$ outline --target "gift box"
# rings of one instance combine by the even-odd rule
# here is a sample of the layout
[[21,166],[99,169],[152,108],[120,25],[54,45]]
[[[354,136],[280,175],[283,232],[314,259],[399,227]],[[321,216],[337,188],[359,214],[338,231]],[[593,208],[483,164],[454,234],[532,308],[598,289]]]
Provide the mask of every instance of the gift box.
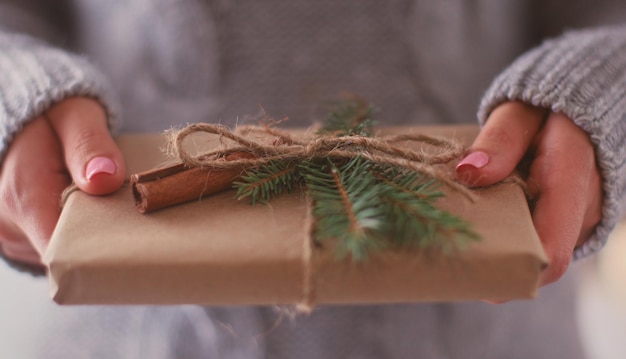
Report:
[[[78,191],[68,196],[45,257],[53,299],[60,304],[174,304],[247,305],[300,304],[306,306],[328,303],[352,304],[533,298],[536,294],[541,273],[548,262],[534,228],[523,190],[516,183],[503,183],[473,191],[476,198],[473,202],[459,193],[444,187],[445,197],[437,200],[437,206],[467,220],[482,239],[462,250],[448,253],[431,250],[383,250],[360,262],[337,258],[331,246],[314,244],[311,238],[310,204],[305,193],[297,190],[279,197],[267,204],[252,205],[235,199],[233,191],[226,191],[184,204],[145,214],[138,213],[129,185],[109,196],[91,196]],[[117,140],[125,156],[129,173],[141,172],[163,163],[163,137],[157,134],[122,136]],[[469,144],[479,130],[474,126],[445,126],[441,127],[399,127],[381,129],[382,133],[424,133],[455,138]]]

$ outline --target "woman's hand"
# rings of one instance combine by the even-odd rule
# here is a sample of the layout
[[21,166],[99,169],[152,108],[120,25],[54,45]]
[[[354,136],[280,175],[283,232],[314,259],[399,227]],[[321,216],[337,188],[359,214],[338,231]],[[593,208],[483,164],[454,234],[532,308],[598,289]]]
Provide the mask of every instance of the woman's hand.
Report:
[[60,200],[63,190],[73,182],[82,190],[90,194],[99,195],[110,193],[118,189],[124,181],[125,169],[122,155],[109,134],[104,111],[98,102],[85,98],[71,98],[58,103],[42,116],[28,123],[8,149],[0,174],[0,245],[5,255],[12,259],[36,265],[41,265],[41,257],[45,251],[60,214]]
[[541,284],[545,285],[556,281],[564,274],[571,260],[574,249],[584,243],[601,219],[602,199],[601,177],[595,159],[595,152],[587,134],[564,115],[517,102],[508,102],[497,107],[490,115],[484,127],[472,146],[469,153],[458,165],[456,170],[458,179],[471,186],[482,186],[495,183],[510,175],[522,161],[528,172],[528,182],[531,193],[536,199],[532,215],[534,224],[549,260],[549,266],[543,274]]

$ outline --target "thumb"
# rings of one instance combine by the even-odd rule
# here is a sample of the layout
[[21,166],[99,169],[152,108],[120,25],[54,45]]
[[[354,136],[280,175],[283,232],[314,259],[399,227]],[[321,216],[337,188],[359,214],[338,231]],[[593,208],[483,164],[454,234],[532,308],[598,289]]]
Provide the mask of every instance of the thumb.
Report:
[[470,186],[485,186],[499,182],[511,174],[527,151],[534,138],[541,126],[547,110],[542,108],[536,107],[519,102],[507,102],[495,108],[489,116],[485,125],[473,143],[468,153],[459,163],[456,168],[456,176],[459,181]]
[[125,175],[125,164],[121,153],[111,136],[108,129],[105,112],[101,105],[95,100],[77,97],[64,100],[50,109],[47,113],[47,117],[58,137],[61,143],[67,167],[74,182],[80,189],[89,194],[100,195],[111,193],[117,190],[123,184]]

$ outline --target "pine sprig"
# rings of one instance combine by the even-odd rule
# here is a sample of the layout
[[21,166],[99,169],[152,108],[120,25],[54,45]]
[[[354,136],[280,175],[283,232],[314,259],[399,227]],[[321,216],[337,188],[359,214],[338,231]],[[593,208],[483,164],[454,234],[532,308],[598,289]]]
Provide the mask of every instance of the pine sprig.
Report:
[[[258,168],[247,171],[235,185],[238,199],[250,199],[251,203],[265,202],[298,185],[304,185],[313,201],[314,237],[317,242],[333,240],[339,258],[349,256],[355,261],[365,260],[371,252],[384,248],[412,249],[437,248],[447,253],[464,248],[467,244],[480,239],[469,224],[462,219],[438,208],[435,202],[445,194],[440,190],[441,183],[420,173],[387,165],[377,164],[358,155],[348,160],[338,160],[314,158],[297,163],[290,161],[273,161]],[[348,100],[337,104],[329,114],[326,124],[317,134],[328,136],[368,136],[372,134],[372,107],[359,100]],[[357,152],[364,149],[356,147]]]
[[300,174],[298,170],[298,166],[292,162],[288,162],[272,161],[262,167],[249,170],[241,177],[241,181],[234,182],[234,187],[237,191],[235,197],[239,200],[250,198],[251,205],[257,202],[266,202],[284,192],[290,192],[295,184],[300,180]]
[[347,100],[331,103],[330,109],[323,127],[318,132],[318,134],[326,135],[345,136],[359,135],[368,137],[373,135],[373,127],[375,123],[371,116],[375,112],[375,108],[361,100],[357,99],[349,99]]
[[446,195],[439,190],[442,184],[420,173],[384,166],[375,166],[375,175],[380,181],[381,186],[388,188],[380,188],[381,199],[388,207],[387,211],[388,215],[387,221],[390,225],[389,238],[393,246],[415,248],[440,247],[444,252],[448,252],[465,247],[467,243],[478,240],[479,236],[472,230],[470,225],[460,218],[440,209],[435,206],[436,200]]
[[314,202],[313,214],[316,219],[315,235],[318,241],[337,240],[337,254],[341,257],[351,255],[353,259],[359,261],[367,258],[369,251],[385,246],[382,241],[381,230],[385,224],[385,208],[371,204],[377,202],[378,193],[375,188],[377,181],[370,171],[372,163],[361,158],[357,157],[339,167],[330,160],[325,164],[307,163],[303,165],[305,183]]

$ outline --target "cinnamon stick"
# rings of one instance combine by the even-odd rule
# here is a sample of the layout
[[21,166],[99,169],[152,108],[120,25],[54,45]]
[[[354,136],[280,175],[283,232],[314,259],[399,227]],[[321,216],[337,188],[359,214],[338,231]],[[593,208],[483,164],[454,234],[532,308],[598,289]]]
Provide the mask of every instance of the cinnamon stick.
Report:
[[[174,205],[194,200],[231,188],[234,181],[238,180],[242,173],[241,169],[203,168],[198,167],[190,168],[183,164],[177,164],[172,166],[155,169],[132,175],[130,181],[136,207],[140,213],[146,213]],[[225,156],[224,161],[255,158],[254,154],[244,151],[231,153]]]

